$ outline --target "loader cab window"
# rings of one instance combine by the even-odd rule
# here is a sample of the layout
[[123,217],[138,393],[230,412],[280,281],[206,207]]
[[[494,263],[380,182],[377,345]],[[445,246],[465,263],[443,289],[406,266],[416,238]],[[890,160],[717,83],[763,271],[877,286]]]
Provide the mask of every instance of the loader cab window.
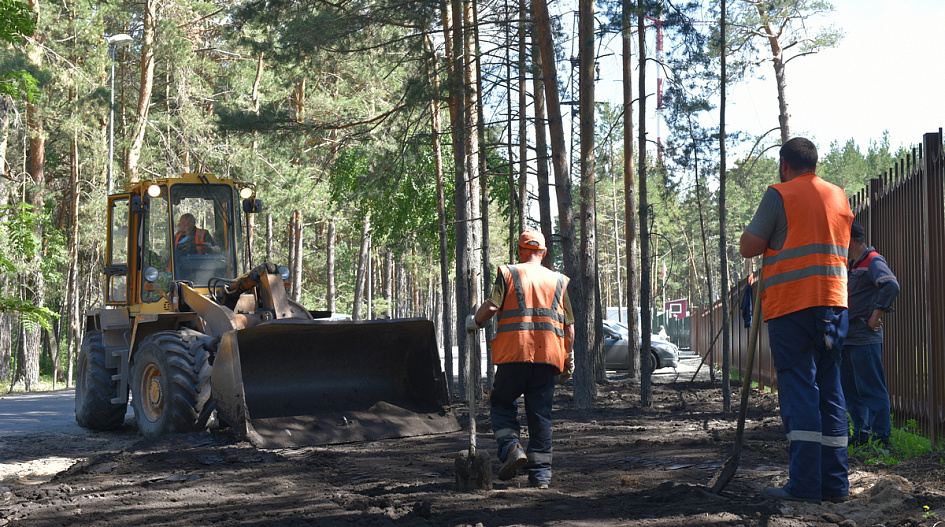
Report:
[[144,216],[141,230],[139,235],[141,239],[138,245],[141,249],[141,269],[152,267],[157,270],[157,278],[150,282],[145,273],[140,273],[142,282],[141,293],[141,300],[148,303],[161,301],[164,297],[160,292],[169,290],[172,279],[171,254],[171,228],[166,187],[163,187],[159,196],[150,198],[150,204],[149,213]]
[[127,303],[127,291],[129,224],[129,195],[112,197],[109,202],[108,217],[109,227],[108,246],[108,257],[105,270],[106,280],[106,303],[114,305]]
[[178,280],[189,280],[196,286],[206,286],[212,277],[231,278],[236,276],[237,264],[236,246],[239,229],[239,216],[234,214],[233,188],[228,185],[198,184],[179,184],[171,187],[171,219],[173,230],[169,242],[173,257],[174,277]]

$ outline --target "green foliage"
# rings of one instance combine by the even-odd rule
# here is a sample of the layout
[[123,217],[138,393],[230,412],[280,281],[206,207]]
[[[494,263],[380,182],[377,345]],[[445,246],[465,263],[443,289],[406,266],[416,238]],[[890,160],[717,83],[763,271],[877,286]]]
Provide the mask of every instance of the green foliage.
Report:
[[[36,214],[31,206],[25,204],[0,206],[0,216],[6,216],[7,220],[0,224],[8,243],[0,245],[0,268],[5,274],[15,276],[27,276],[34,273],[41,273],[48,277],[55,278],[57,266],[62,263],[62,259],[53,254],[48,262],[38,258],[43,244],[37,233],[37,228],[41,220],[40,216]],[[27,324],[38,324],[47,329],[51,328],[50,323],[53,318],[58,316],[48,308],[24,301],[15,296],[0,296],[0,312],[9,313],[13,312],[21,314]],[[62,248],[62,239],[57,242]]]
[[892,427],[889,447],[871,439],[866,445],[857,447],[852,445],[848,446],[849,455],[860,457],[868,464],[891,465],[925,454],[932,451],[932,445],[930,440],[920,435],[920,431],[915,420],[909,419],[903,428]]
[[35,16],[27,3],[16,0],[0,0],[0,39],[12,44],[16,43],[25,35],[31,35],[35,32],[36,26]]

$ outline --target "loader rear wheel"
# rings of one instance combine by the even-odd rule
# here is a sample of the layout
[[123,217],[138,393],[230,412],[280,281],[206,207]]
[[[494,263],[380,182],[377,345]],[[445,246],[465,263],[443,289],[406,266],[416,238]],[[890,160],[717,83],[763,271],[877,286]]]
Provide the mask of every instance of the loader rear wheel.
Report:
[[143,435],[150,437],[166,434],[199,431],[205,429],[214,408],[210,384],[210,351],[201,333],[191,330],[157,332],[144,339],[135,354],[132,377],[132,404],[139,429]]
[[128,403],[112,403],[112,399],[118,397],[119,381],[113,380],[113,376],[118,374],[117,368],[108,368],[106,364],[107,352],[104,346],[102,331],[90,330],[85,334],[78,358],[75,399],[75,411],[76,421],[80,426],[98,431],[115,430],[123,425]]

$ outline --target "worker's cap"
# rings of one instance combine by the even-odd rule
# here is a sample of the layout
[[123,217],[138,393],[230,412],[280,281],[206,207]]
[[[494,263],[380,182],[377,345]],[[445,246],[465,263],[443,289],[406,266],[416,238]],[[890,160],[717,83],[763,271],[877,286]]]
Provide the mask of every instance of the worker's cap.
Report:
[[851,231],[851,238],[858,239],[865,239],[865,229],[858,221],[854,220],[852,224]]
[[521,233],[518,243],[518,247],[523,249],[538,250],[544,250],[546,249],[544,236],[539,231],[532,229],[528,229]]

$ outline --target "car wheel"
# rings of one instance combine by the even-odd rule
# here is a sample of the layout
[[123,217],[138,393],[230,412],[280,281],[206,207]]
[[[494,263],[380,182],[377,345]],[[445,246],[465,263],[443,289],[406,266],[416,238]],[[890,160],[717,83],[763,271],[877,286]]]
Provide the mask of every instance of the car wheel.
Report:
[[654,371],[659,368],[659,360],[655,352],[651,351],[649,357],[649,371],[653,372]]

